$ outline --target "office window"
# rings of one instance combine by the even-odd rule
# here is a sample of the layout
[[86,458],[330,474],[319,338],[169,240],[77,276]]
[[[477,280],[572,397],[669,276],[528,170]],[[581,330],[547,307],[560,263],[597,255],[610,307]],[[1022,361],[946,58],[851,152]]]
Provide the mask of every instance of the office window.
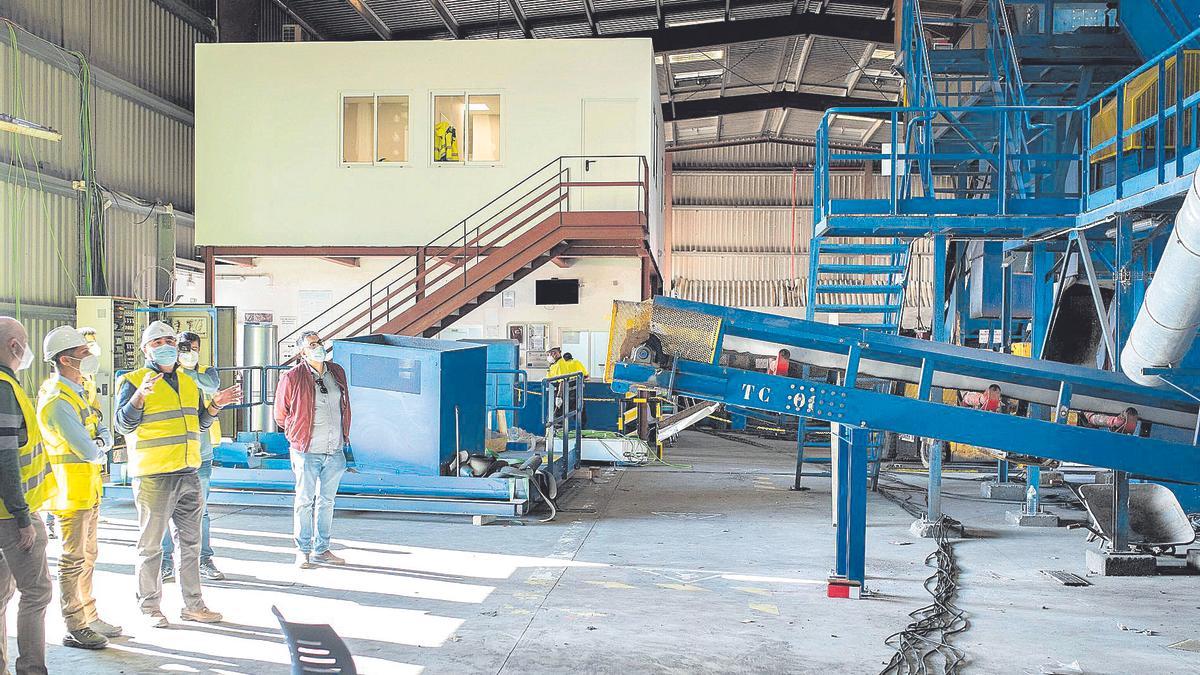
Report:
[[409,101],[408,96],[377,96],[376,162],[384,163],[408,162]]
[[466,162],[495,163],[501,161],[501,96],[493,94],[454,94],[450,95],[434,95],[433,100],[433,162],[438,163],[461,163]]
[[500,95],[469,95],[468,100],[468,161],[477,162],[500,162]]
[[342,162],[349,164],[369,164],[373,162],[374,150],[374,130],[375,104],[373,96],[342,96]]

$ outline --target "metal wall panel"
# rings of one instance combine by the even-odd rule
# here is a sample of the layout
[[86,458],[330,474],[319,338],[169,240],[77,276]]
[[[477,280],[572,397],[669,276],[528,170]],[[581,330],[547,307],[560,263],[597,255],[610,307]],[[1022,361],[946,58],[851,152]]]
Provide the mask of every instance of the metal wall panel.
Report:
[[672,165],[675,170],[714,168],[770,168],[789,169],[794,166],[812,166],[815,161],[815,149],[809,146],[775,143],[757,143],[726,147],[672,152]]
[[[5,181],[0,181],[0,238],[3,254],[0,264],[0,301],[8,303],[24,303],[40,305],[73,305],[79,276],[78,200]],[[36,187],[36,176],[29,174],[27,179]]]
[[138,298],[152,298],[153,294],[157,249],[154,217],[147,218],[127,211],[110,209],[106,215],[108,248],[107,269],[110,295]]
[[[675,170],[673,174],[673,197],[675,205],[750,206],[791,206],[794,180],[797,205],[811,206],[813,202],[813,174],[808,171],[797,172],[794,178],[792,172],[735,172],[685,171]],[[837,172],[830,175],[830,191],[834,198],[864,197],[873,194],[887,194],[888,178],[872,174],[869,180],[862,172]],[[868,193],[867,186],[873,191]]]
[[[110,92],[92,87],[92,122],[98,181],[106,187],[128,193],[148,201],[160,201],[190,212],[193,204],[193,130],[188,125],[160,114]],[[66,179],[77,179],[81,176],[79,106],[79,87],[77,78],[62,69],[21,52],[15,65],[10,49],[0,49],[0,73],[4,73],[6,84],[10,82],[14,64],[20,71],[20,101],[15,101],[9,86],[0,87],[0,110],[11,111],[31,121],[53,127],[63,133],[63,141],[55,143],[32,139],[21,144],[20,155],[28,167],[39,165],[45,173]],[[15,156],[10,143],[0,143],[0,161],[14,163]]]
[[151,0],[10,0],[5,6],[5,15],[31,32],[51,42],[85,54],[91,64],[142,88],[183,106],[190,107],[193,97],[195,44],[210,41],[205,35]]
[[[673,211],[672,245],[674,253],[707,252],[791,252],[793,226],[791,208],[738,209],[734,208],[716,208],[692,209],[677,206]],[[812,207],[801,207],[795,211],[795,247],[799,253],[807,253],[812,235]]]

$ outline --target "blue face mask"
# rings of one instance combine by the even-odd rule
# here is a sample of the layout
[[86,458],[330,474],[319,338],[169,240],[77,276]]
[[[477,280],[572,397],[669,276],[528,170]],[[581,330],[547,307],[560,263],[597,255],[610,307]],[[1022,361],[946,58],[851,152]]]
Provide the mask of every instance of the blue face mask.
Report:
[[154,348],[151,353],[151,357],[154,362],[161,367],[173,366],[177,362],[178,356],[177,346],[166,344]]
[[310,359],[316,361],[325,361],[329,360],[329,354],[325,347],[319,345],[310,349]]

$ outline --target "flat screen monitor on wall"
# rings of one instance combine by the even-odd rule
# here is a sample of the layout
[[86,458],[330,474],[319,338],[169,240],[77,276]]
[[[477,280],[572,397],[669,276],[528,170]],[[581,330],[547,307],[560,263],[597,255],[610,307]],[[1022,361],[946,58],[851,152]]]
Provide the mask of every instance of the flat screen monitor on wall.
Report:
[[562,305],[579,303],[579,279],[551,279],[536,281],[535,305]]

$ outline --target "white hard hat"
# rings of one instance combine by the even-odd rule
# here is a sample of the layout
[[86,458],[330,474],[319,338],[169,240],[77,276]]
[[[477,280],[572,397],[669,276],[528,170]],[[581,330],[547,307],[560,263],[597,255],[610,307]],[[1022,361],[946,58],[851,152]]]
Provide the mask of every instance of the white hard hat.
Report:
[[176,333],[172,326],[162,321],[154,321],[147,326],[141,337],[140,346],[143,347],[150,342],[163,337],[175,337]]
[[53,329],[45,336],[43,343],[44,361],[53,362],[55,356],[65,351],[82,346],[87,346],[87,341],[79,331],[73,327],[64,325]]

